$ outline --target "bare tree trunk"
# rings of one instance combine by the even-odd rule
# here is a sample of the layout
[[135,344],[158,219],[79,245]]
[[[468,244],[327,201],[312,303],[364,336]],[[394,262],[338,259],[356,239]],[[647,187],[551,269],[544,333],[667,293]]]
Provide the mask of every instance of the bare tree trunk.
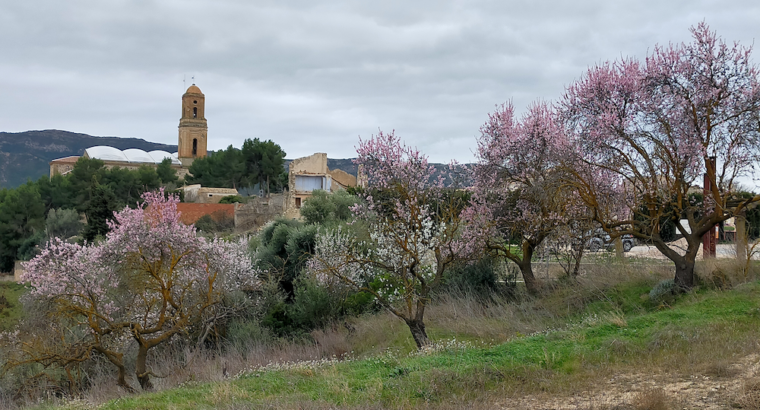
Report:
[[520,268],[527,290],[530,294],[536,296],[539,292],[539,286],[532,270],[532,256],[535,247],[532,244],[525,242],[522,247],[523,253],[521,262],[517,263]]
[[117,385],[123,388],[131,393],[136,393],[135,389],[126,381],[126,369],[123,363],[123,354],[110,351],[106,349],[101,346],[95,346],[95,350],[99,352],[104,355],[107,360],[117,367],[118,371],[117,380]]
[[572,272],[572,277],[577,278],[580,272],[580,268],[582,253],[578,254],[576,254],[576,256]]
[[414,340],[418,348],[419,349],[431,343],[425,329],[424,322],[420,319],[411,319],[406,321],[406,325],[407,324],[412,334]]
[[530,294],[534,296],[539,293],[539,287],[538,282],[532,270],[532,265],[530,259],[519,264],[518,265],[520,268],[525,284],[527,290]]
[[688,244],[687,250],[683,256],[672,249],[663,241],[659,238],[654,241],[654,245],[669,259],[675,264],[675,274],[674,281],[677,291],[686,291],[691,289],[694,285],[694,268],[697,253],[701,244],[701,236],[697,237],[692,234],[689,236],[684,236]]
[[135,393],[135,389],[126,381],[126,368],[122,365],[120,365],[116,367],[118,368],[117,385],[123,388],[129,392],[131,393]]
[[694,275],[695,257],[688,258],[688,252],[687,255],[683,257],[678,261],[674,261],[676,269],[674,283],[679,290],[690,290],[694,285]]
[[135,372],[139,382],[143,390],[152,390],[153,386],[150,380],[150,375],[147,369],[146,363],[148,350],[147,346],[141,344],[138,349],[137,358],[135,366]]

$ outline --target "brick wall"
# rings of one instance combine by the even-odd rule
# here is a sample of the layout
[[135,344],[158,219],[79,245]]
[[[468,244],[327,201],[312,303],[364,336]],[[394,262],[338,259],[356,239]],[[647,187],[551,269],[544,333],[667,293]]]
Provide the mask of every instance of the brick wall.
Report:
[[183,223],[188,224],[192,224],[205,215],[209,215],[217,220],[220,215],[224,215],[230,218],[235,218],[235,204],[214,204],[192,203],[178,203],[178,210],[181,214],[180,218]]

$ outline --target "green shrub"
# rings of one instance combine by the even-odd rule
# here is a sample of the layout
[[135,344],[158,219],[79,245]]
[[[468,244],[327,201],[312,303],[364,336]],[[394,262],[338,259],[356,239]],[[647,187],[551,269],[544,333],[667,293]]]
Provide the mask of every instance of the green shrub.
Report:
[[83,227],[79,213],[72,209],[50,209],[45,224],[46,237],[50,238],[57,237],[65,240],[79,234]]
[[214,232],[216,228],[216,222],[208,215],[204,215],[197,220],[194,224],[197,230],[205,232]]
[[669,300],[674,296],[675,284],[673,279],[667,279],[660,282],[656,285],[652,289],[649,294],[649,300],[655,303],[665,302]]
[[306,279],[302,278],[296,281],[294,288],[294,296],[288,302],[283,299],[269,305],[262,318],[261,325],[269,329],[274,334],[281,337],[302,335],[316,329],[324,328],[349,316],[354,316],[372,311],[377,308],[372,296],[362,292],[352,292],[345,290],[331,289],[321,285],[311,278]]
[[307,224],[332,224],[338,222],[348,221],[354,218],[350,208],[358,202],[358,198],[346,191],[340,190],[334,193],[330,193],[322,190],[314,190],[310,199],[306,200],[300,210],[301,215],[305,220]]
[[209,215],[204,215],[195,222],[195,227],[200,231],[207,233],[218,233],[229,232],[234,229],[234,218],[230,216],[222,211],[217,211]]
[[227,341],[241,352],[245,352],[248,345],[268,345],[274,343],[275,337],[270,329],[261,325],[257,320],[247,319],[237,319],[230,324],[227,335]]
[[275,334],[280,337],[289,335],[294,333],[296,328],[295,327],[292,319],[288,313],[288,307],[285,302],[281,302],[272,306],[265,314],[261,321],[261,324],[270,330]]
[[289,306],[289,314],[292,319],[294,326],[299,329],[308,330],[322,328],[340,317],[342,304],[338,295],[331,294],[327,288],[320,286],[312,280],[299,280],[295,289],[295,295],[293,299],[293,303]]
[[222,197],[218,204],[225,204],[242,203],[244,202],[243,198],[239,195],[230,195],[228,196]]
[[259,236],[260,244],[256,252],[256,262],[261,269],[278,278],[282,289],[286,292],[288,298],[292,298],[294,294],[294,283],[309,257],[312,255],[316,236],[318,230],[318,226],[305,226],[297,221],[280,218],[271,223],[264,228]]
[[513,286],[514,279],[509,276],[510,272],[501,273],[503,265],[493,258],[487,257],[479,260],[473,263],[466,263],[457,265],[446,271],[444,275],[444,285],[441,291],[448,292],[460,292],[486,295],[496,292],[504,291]]

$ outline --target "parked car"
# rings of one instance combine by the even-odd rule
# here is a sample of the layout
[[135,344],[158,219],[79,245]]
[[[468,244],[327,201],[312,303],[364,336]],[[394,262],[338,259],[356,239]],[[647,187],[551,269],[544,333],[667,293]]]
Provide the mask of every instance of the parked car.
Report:
[[[611,240],[610,235],[599,228],[592,233],[590,232],[586,235],[590,237],[586,243],[586,248],[592,252],[596,252],[602,249],[613,249],[615,245],[613,240]],[[635,245],[635,239],[631,234],[626,234],[621,237],[624,252],[629,252]]]

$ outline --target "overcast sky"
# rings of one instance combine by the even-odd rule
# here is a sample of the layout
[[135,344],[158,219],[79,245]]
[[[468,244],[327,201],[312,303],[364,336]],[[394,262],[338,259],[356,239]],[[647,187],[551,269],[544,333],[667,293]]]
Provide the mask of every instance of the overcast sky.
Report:
[[326,151],[331,158],[354,157],[357,138],[392,129],[410,145],[415,145],[437,162],[471,161],[479,128],[495,105],[511,99],[520,111],[534,99],[554,99],[591,64],[624,56],[644,57],[656,45],[690,40],[689,27],[704,20],[725,39],[752,45],[760,33],[760,4],[757,0],[557,1],[335,0],[271,1],[225,0],[0,0],[0,131],[59,129],[101,136],[137,137],[156,142],[176,144],[182,94],[192,78],[205,94],[210,150],[241,145],[245,138],[271,139],[282,146],[289,159]]

